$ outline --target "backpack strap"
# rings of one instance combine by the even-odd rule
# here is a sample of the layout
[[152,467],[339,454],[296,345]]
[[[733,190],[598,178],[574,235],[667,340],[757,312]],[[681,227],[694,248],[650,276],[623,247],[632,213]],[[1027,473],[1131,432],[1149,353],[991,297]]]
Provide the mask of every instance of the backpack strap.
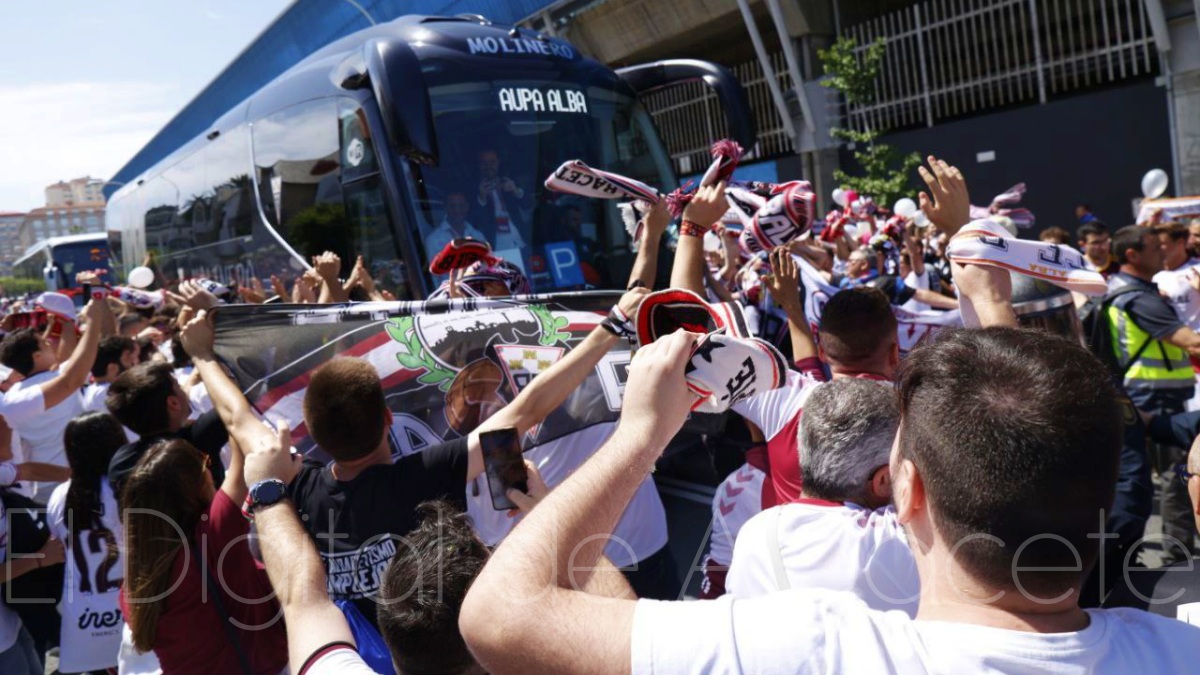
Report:
[[213,591],[211,595],[215,607],[220,617],[222,626],[228,641],[235,651],[243,675],[253,675],[254,672],[241,642],[236,633],[228,612],[225,607],[221,597],[220,588],[213,576],[209,567],[201,557],[199,547],[188,541],[184,544],[191,549],[193,557],[207,580],[207,583],[213,587]]
[[[1097,318],[1093,325],[1093,331],[1102,330],[1110,330],[1107,309],[1113,305],[1121,296],[1150,291],[1137,287],[1131,283],[1108,293],[1101,301]],[[1148,337],[1135,351],[1129,361],[1124,363],[1118,362],[1120,379],[1123,380],[1127,372],[1141,356],[1152,342],[1162,342]],[[1095,335],[1093,335],[1091,344],[1095,344]]]
[[775,513],[767,532],[768,555],[770,560],[777,590],[783,591],[791,588],[782,557],[782,553],[779,542],[778,530],[783,509],[778,507],[773,509]]

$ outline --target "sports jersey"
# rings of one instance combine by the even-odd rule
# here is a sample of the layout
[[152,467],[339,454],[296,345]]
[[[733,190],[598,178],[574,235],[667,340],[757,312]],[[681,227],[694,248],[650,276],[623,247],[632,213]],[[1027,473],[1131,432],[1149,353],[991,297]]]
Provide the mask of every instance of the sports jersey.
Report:
[[66,563],[61,610],[62,618],[60,637],[60,670],[64,672],[94,671],[117,666],[124,620],[119,607],[119,592],[123,577],[122,551],[118,547],[123,541],[117,503],[107,479],[101,478],[101,494],[100,529],[84,529],[79,514],[67,514],[66,499],[72,481],[61,484],[54,490],[47,507],[51,533],[64,543]]
[[811,358],[798,365],[803,372],[788,370],[786,384],[780,388],[759,393],[735,404],[732,409],[757,426],[766,438],[769,469],[763,487],[763,507],[792,502],[800,497],[801,479],[799,466],[798,435],[801,413],[805,401],[815,386],[824,381],[817,359]]

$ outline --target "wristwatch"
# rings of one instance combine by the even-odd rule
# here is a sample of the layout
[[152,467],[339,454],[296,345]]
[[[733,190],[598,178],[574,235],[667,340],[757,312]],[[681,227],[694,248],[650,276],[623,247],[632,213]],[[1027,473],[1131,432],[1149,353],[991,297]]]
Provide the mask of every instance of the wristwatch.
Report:
[[249,520],[253,520],[253,513],[258,507],[273,505],[283,500],[287,493],[287,485],[280,479],[267,479],[258,482],[249,488],[242,510],[243,516]]

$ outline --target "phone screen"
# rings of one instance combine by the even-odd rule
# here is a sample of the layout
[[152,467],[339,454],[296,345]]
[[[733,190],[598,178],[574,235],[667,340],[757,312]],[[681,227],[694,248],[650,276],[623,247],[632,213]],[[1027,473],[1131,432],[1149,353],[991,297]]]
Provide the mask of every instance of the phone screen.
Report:
[[518,434],[514,427],[480,433],[481,447],[492,504],[495,510],[509,510],[517,507],[506,495],[508,489],[515,488],[523,492],[528,492],[527,477],[527,470],[523,460]]

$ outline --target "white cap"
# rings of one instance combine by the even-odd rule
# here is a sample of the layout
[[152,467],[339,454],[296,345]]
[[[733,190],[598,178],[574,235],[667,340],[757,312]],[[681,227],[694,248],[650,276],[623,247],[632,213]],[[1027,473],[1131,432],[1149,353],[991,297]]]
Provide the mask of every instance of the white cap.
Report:
[[44,292],[35,300],[35,305],[52,314],[58,315],[62,318],[74,321],[77,314],[76,308],[71,298],[64,294],[53,292]]

